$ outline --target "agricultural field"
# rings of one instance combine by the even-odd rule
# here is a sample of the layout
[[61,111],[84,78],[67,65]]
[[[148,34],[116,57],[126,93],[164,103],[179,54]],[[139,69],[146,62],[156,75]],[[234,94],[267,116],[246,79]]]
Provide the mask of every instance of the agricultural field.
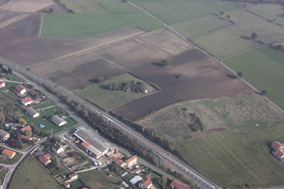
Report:
[[271,153],[272,150],[270,146],[273,141],[278,141],[283,142],[284,125],[282,124],[271,127],[233,131],[230,130],[201,136],[185,141],[180,142],[175,145],[176,150],[195,167],[209,177],[216,181],[221,185],[232,188],[238,188],[245,184],[248,184],[250,188],[269,188],[283,185],[283,177],[284,165],[275,158]]
[[16,189],[20,188],[25,189],[35,188],[40,186],[41,189],[51,189],[49,188],[56,189],[62,189],[63,187],[58,183],[40,166],[31,156],[27,156],[25,159],[17,169],[14,175],[13,176],[9,189]]
[[223,62],[228,66],[236,71],[242,71],[244,74],[244,78],[247,80],[255,87],[259,90],[266,90],[268,98],[284,109],[284,97],[283,99],[284,91],[284,87],[283,82],[284,78],[283,67],[284,53],[273,49],[268,47],[261,47],[256,49],[242,54],[226,60]]
[[284,11],[282,6],[275,4],[261,4],[259,5],[253,6],[246,8],[250,11],[254,13],[272,21],[275,19],[274,23],[278,23],[284,26]]
[[204,35],[193,38],[192,41],[199,46],[212,54],[219,59],[224,59],[235,55],[259,46],[261,45],[251,39],[251,34],[256,32],[258,36],[257,39],[265,43],[280,42],[284,42],[284,27],[279,26],[255,15],[244,10],[239,9],[224,13],[230,15],[230,20],[234,22],[235,24],[213,32],[208,33]]
[[49,14],[44,16],[44,21],[42,30],[41,37],[87,37],[94,36],[105,33],[120,29],[125,27],[133,25],[137,25],[149,31],[154,30],[162,26],[162,25],[153,19],[149,16],[143,13],[131,13],[127,14]]
[[[110,61],[113,62],[147,81],[157,84],[160,88],[162,92],[157,93],[143,97],[113,109],[114,112],[128,119],[133,120],[144,115],[173,103],[180,101],[208,98],[213,98],[241,93],[250,91],[250,88],[247,86],[240,80],[234,76],[232,77],[231,73],[225,69],[216,61],[207,55],[196,49],[190,49],[180,54],[172,56],[172,55],[138,39],[134,39],[96,51],[97,54]],[[166,67],[161,67],[159,63],[162,59],[167,59],[172,63]],[[178,75],[182,75],[182,79],[177,78]]]
[[234,3],[218,1],[219,2],[207,1],[203,1],[181,0],[148,0],[144,1],[138,0],[131,0],[131,2],[138,6],[147,11],[168,25],[184,22],[190,20],[196,19],[218,13],[221,11],[226,12],[238,8]]
[[[179,103],[174,104],[161,109],[138,121],[136,123],[156,133],[163,138],[165,138],[174,143],[188,139],[194,136],[212,132],[216,132],[229,129],[232,130],[247,128],[255,129],[264,127],[273,126],[280,123],[284,123],[284,115],[268,102],[260,95],[253,93],[242,94],[231,97],[225,97],[214,99],[199,100]],[[193,118],[193,114],[197,115],[202,124],[202,129],[198,132],[194,132],[190,126],[191,120]]]
[[197,19],[171,25],[171,27],[179,33],[184,37],[188,39],[193,39],[196,37],[204,35],[208,33],[213,32],[216,30],[219,30],[228,26],[232,25],[232,23],[227,19],[223,19],[225,18],[214,15],[210,15],[212,16],[209,16]]
[[107,110],[111,110],[113,108],[142,97],[147,95],[143,94],[145,93],[137,93],[130,91],[127,92],[123,91],[112,91],[108,90],[108,84],[113,82],[118,83],[127,82],[132,81],[145,83],[146,86],[150,93],[154,92],[155,90],[150,85],[143,81],[129,74],[123,74],[125,75],[118,76],[107,80],[101,83],[85,88],[81,90],[76,90],[78,91],[74,92],[82,98],[87,100],[88,101],[98,105],[103,108]]
[[[122,182],[121,178],[120,178],[115,174],[114,173],[112,177],[109,177],[102,172],[100,170],[99,172],[95,171],[89,171],[87,172],[79,173],[79,177],[80,179],[87,187],[91,188],[95,188],[112,189],[118,185]],[[117,183],[119,184],[116,184]]]

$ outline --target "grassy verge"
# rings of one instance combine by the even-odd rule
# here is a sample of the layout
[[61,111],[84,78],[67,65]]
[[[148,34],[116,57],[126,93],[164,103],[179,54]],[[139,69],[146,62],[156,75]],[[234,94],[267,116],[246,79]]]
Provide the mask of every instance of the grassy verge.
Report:
[[223,185],[234,188],[239,187],[239,185],[247,183],[251,188],[262,187],[269,187],[283,185],[283,178],[284,164],[275,159],[271,154],[270,143],[276,140],[283,142],[284,125],[279,125],[277,126],[264,128],[260,128],[256,130],[247,130],[235,132],[231,131],[226,131],[199,137],[186,141],[178,143],[175,147],[180,154],[197,168],[211,178]]
[[159,23],[147,15],[142,13],[132,13],[128,14],[45,14],[42,33],[41,37],[81,37],[94,36],[112,31],[129,26],[134,25],[138,25],[143,28],[150,31],[161,27]]
[[284,70],[283,66],[284,52],[277,51],[268,47],[262,47],[242,54],[226,60],[223,62],[228,66],[236,71],[241,71],[245,74],[244,78],[247,80],[255,87],[259,90],[266,90],[269,98],[283,109],[284,107],[284,86],[283,82],[284,78]]
[[27,156],[26,158],[17,169],[12,178],[9,189],[20,189],[18,188],[25,189],[37,188],[46,189],[51,189],[49,188],[56,189],[62,189],[62,186],[58,183],[40,166],[31,156]]

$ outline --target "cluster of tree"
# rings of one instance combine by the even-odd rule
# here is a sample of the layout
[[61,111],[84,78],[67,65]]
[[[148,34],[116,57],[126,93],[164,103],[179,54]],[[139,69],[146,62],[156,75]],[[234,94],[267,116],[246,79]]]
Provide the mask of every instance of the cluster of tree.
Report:
[[159,185],[165,186],[167,182],[167,177],[165,177],[164,175],[160,177],[154,177],[153,181],[156,183],[161,184]]
[[119,83],[112,82],[108,84],[108,89],[112,91],[114,91],[115,90],[128,92],[130,89],[132,92],[141,93],[139,92],[143,93],[143,89],[146,87],[143,87],[143,83],[141,82],[137,82],[132,80],[132,81],[125,82]]
[[244,76],[243,72],[239,71],[237,74],[239,78],[240,76],[240,78]]
[[190,127],[192,131],[196,132],[203,131],[203,125],[200,120],[198,116],[194,113],[193,113],[189,116],[191,116],[191,121],[190,119],[189,127]]
[[162,67],[166,67],[166,66],[170,65],[170,61],[166,59],[162,60],[161,63]]
[[15,104],[12,100],[11,102],[0,107],[0,112],[7,114],[8,113],[12,113],[13,112],[15,107]]
[[[224,12],[222,11],[220,11],[220,15],[223,16],[224,14]],[[227,15],[228,20],[230,17],[230,15]]]
[[34,90],[31,90],[30,92],[30,96],[34,99],[38,99],[39,95],[39,92]]
[[12,69],[8,67],[5,66],[5,68],[1,63],[0,66],[0,71],[1,73],[5,73],[11,75],[12,75]]

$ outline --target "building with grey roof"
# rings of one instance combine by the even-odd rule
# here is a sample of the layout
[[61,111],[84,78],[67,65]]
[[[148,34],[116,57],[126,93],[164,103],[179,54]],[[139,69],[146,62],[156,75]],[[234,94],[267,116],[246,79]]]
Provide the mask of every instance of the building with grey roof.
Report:
[[56,125],[61,126],[65,125],[67,122],[63,119],[56,115],[55,115],[51,117],[51,119]]
[[32,108],[30,107],[29,106],[26,110],[26,113],[29,115],[34,118],[39,116],[40,115],[39,112],[38,112]]
[[79,139],[82,143],[83,144],[81,144],[84,149],[96,158],[98,158],[102,156],[106,153],[108,152],[109,148],[101,141],[93,136],[90,135],[86,129],[79,129],[74,132],[74,136]]
[[2,141],[7,141],[9,139],[10,135],[9,133],[1,129],[0,130],[0,137]]

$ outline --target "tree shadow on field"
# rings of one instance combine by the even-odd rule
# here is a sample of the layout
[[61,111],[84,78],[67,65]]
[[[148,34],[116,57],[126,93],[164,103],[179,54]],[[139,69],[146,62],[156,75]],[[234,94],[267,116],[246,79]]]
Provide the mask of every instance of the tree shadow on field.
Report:
[[232,79],[236,79],[238,77],[232,74],[226,74],[226,76]]
[[108,90],[108,85],[99,85],[100,88],[104,90]]
[[245,36],[240,36],[240,38],[248,40],[251,40],[251,37]]
[[163,64],[162,64],[159,62],[152,62],[151,64],[155,66],[162,67],[164,67]]

